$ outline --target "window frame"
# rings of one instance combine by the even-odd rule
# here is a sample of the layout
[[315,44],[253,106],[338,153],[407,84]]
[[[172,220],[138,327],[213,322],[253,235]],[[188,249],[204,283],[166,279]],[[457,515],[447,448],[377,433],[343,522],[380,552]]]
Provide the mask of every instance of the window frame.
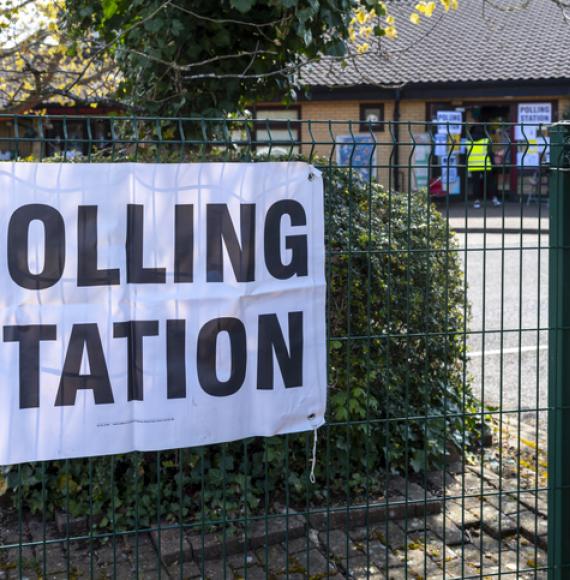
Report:
[[[271,104],[269,105],[256,105],[253,110],[254,130],[253,135],[255,143],[255,147],[266,146],[273,146],[298,147],[301,151],[302,141],[302,109],[300,105],[281,105]],[[297,132],[297,138],[290,141],[281,141],[277,140],[265,143],[259,142],[258,135],[258,131],[271,131],[272,129],[291,130],[295,129]],[[297,111],[297,120],[282,120],[260,119],[257,112],[262,111]]]
[[[359,132],[364,133],[364,132],[368,133],[385,132],[385,102],[364,102],[359,104]],[[379,110],[379,121],[375,123],[371,123],[366,120],[366,109],[370,109],[375,108]]]

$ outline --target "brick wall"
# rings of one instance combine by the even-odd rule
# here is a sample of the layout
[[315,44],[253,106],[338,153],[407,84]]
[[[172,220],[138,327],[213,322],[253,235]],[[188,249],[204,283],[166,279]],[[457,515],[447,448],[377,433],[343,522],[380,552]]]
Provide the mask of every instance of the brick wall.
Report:
[[[306,102],[302,103],[302,119],[314,121],[308,126],[303,123],[303,152],[309,153],[311,149],[311,143],[314,139],[317,143],[313,153],[335,160],[335,151],[332,145],[338,136],[354,134],[360,134],[360,128],[358,123],[353,124],[345,121],[360,121],[360,101],[334,101]],[[376,145],[376,160],[379,181],[388,185],[392,182],[389,168],[390,158],[394,150],[393,143],[394,139],[387,124],[382,131],[373,132]],[[392,121],[394,112],[394,101],[376,101],[384,105],[384,115],[385,121]],[[377,103],[366,99],[365,103]],[[365,133],[370,134],[367,129]]]
[[[332,144],[337,136],[359,133],[359,126],[345,121],[358,121],[360,116],[360,101],[327,101],[302,103],[302,119],[311,121],[310,126],[303,124],[303,152],[310,153],[312,140],[317,142],[314,152],[318,155],[335,158]],[[408,176],[408,166],[412,163],[411,154],[412,135],[425,132],[426,101],[406,101],[401,102],[400,114],[401,124],[399,128],[399,159],[397,165],[400,176],[400,186],[407,190]],[[396,127],[387,123],[383,131],[373,132],[376,143],[376,161],[379,181],[389,187],[393,187],[394,179],[392,167],[396,166],[395,148],[394,143],[397,137]],[[385,121],[393,121],[394,101],[377,101],[383,104]],[[367,99],[366,103],[373,102]]]
[[567,98],[561,98],[559,101],[559,115],[560,119],[562,119],[565,112],[567,117],[570,119],[570,97],[565,97]]
[[413,145],[418,134],[422,134],[426,132],[426,101],[401,101],[400,112],[400,139],[399,167],[401,188],[406,192],[413,187],[409,168],[414,165]]

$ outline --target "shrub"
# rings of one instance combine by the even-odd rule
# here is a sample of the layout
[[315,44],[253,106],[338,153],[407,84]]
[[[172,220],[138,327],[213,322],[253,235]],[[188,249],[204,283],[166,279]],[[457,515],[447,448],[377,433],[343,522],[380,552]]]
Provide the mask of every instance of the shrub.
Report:
[[329,386],[328,424],[321,430],[315,486],[309,485],[311,434],[300,434],[191,449],[23,465],[4,469],[5,483],[0,482],[0,492],[10,490],[23,507],[34,512],[64,510],[72,516],[99,515],[91,524],[115,529],[147,526],[159,520],[208,522],[225,521],[273,509],[281,502],[304,506],[382,490],[383,474],[417,472],[441,468],[450,452],[467,450],[478,434],[473,413],[478,408],[464,375],[464,334],[466,305],[463,278],[455,238],[425,193],[404,194],[388,193],[378,183],[365,184],[346,168],[329,167],[325,170],[326,240],[328,256]]

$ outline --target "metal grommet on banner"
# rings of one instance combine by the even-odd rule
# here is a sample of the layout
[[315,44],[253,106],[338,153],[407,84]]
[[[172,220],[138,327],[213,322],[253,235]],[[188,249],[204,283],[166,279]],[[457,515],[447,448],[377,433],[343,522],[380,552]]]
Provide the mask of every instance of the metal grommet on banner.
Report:
[[312,172],[311,171],[308,175],[308,179],[309,181],[313,181],[315,177],[315,174]]

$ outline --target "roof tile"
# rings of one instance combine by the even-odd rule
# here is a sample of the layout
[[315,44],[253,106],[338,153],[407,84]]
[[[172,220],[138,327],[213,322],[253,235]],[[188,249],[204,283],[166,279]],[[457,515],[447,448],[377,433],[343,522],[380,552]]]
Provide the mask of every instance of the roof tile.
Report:
[[530,0],[527,9],[520,9],[522,0],[498,0],[503,10],[496,9],[487,0],[462,0],[458,11],[434,15],[431,20],[423,19],[419,26],[410,23],[408,18],[417,0],[388,0],[389,10],[395,15],[399,36],[397,40],[382,39],[380,49],[355,57],[355,62],[344,69],[336,59],[324,58],[318,63],[307,66],[302,73],[303,82],[313,86],[394,85],[412,83],[517,81],[551,79],[570,79],[570,24],[558,6],[550,0]]

